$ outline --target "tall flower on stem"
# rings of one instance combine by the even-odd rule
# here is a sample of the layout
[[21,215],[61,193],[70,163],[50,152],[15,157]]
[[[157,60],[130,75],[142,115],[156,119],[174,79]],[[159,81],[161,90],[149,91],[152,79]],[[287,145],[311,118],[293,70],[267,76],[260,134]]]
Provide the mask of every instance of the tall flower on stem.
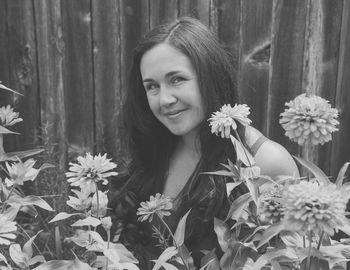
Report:
[[142,222],[148,220],[151,222],[153,219],[153,215],[156,214],[161,218],[165,216],[169,216],[170,214],[170,210],[171,210],[173,206],[172,202],[170,198],[160,194],[161,193],[158,193],[154,196],[150,196],[150,200],[145,202],[141,202],[141,207],[139,208],[138,209],[136,214],[140,216],[139,217],[138,220]]
[[231,128],[236,131],[237,125],[236,121],[240,122],[243,126],[249,125],[252,121],[247,117],[250,113],[250,108],[245,104],[237,104],[233,107],[225,104],[221,107],[220,111],[214,112],[209,120],[209,126],[211,126],[211,132],[216,134],[216,136],[220,134],[222,138],[230,138]]
[[291,185],[287,187],[283,194],[284,217],[283,222],[300,233],[305,234],[312,232],[316,234],[324,232],[331,235],[347,222],[345,216],[346,205],[349,197],[344,191],[338,188],[333,184],[325,185],[321,185],[315,182],[301,181],[299,184]]
[[110,160],[112,159],[107,159],[106,154],[102,156],[101,155],[93,156],[88,152],[85,157],[81,156],[77,158],[78,163],[70,163],[69,172],[65,173],[71,186],[79,186],[83,192],[90,193],[96,192],[96,184],[101,181],[105,186],[108,182],[107,179],[108,177],[118,175],[118,173],[110,170],[115,169],[117,165]]
[[305,93],[298,96],[293,100],[286,103],[287,108],[281,115],[280,123],[285,130],[285,135],[289,137],[292,141],[296,142],[300,145],[304,145],[308,141],[314,145],[323,144],[331,140],[331,133],[338,130],[337,126],[339,123],[337,119],[338,115],[337,109],[331,107],[328,101],[318,96],[312,95],[306,95]]

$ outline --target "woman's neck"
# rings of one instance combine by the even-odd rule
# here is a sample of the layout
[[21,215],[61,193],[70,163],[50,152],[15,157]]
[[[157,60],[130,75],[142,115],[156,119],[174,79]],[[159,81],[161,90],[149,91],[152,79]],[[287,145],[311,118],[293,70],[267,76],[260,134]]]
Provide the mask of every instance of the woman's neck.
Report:
[[200,158],[201,154],[201,149],[200,142],[199,138],[198,133],[192,133],[188,134],[184,135],[186,136],[182,136],[180,140],[178,145],[178,149],[182,149],[181,150],[192,154],[194,157],[199,158]]

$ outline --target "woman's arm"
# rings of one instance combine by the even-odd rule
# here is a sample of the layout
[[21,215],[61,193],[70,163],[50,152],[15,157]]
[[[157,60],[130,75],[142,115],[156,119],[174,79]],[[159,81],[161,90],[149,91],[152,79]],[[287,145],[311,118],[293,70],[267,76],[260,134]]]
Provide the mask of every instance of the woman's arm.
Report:
[[292,157],[289,153],[284,147],[277,143],[270,140],[266,140],[260,147],[256,153],[255,158],[257,164],[256,165],[260,167],[262,175],[267,175],[273,178],[280,175],[288,175],[292,176],[299,177],[299,172],[296,164]]

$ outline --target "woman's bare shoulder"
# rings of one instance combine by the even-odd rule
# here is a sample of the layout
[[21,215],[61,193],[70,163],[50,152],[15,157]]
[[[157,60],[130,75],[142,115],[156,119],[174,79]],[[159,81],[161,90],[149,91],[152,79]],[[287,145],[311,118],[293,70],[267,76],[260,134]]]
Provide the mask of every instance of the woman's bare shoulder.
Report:
[[267,175],[271,177],[275,177],[281,175],[299,176],[299,172],[296,164],[294,160],[288,151],[281,145],[271,140],[266,140],[260,147],[256,153],[255,158],[258,167],[260,167],[262,175]]

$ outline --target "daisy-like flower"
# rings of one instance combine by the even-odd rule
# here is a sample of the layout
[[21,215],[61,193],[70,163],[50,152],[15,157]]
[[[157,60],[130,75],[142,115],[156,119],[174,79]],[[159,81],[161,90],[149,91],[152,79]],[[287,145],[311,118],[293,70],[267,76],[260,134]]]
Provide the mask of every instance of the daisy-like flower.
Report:
[[77,197],[69,196],[68,195],[69,199],[66,203],[74,209],[78,211],[83,211],[90,207],[91,205],[91,197],[88,196],[90,195],[83,192],[81,192],[75,189],[71,189],[73,190],[71,191],[75,193]]
[[23,119],[21,118],[19,118],[19,114],[18,112],[14,112],[12,107],[10,105],[6,106],[0,107],[0,125],[3,126],[11,126],[19,122],[23,121]]
[[0,214],[0,245],[10,245],[12,240],[16,238],[16,234],[15,234],[17,230],[16,222],[8,220],[6,216],[2,214]]
[[154,214],[158,214],[161,217],[165,216],[169,216],[171,214],[170,211],[171,210],[173,206],[172,202],[170,198],[159,193],[158,193],[154,196],[150,196],[150,200],[145,202],[141,202],[141,207],[139,208],[138,209],[136,214],[140,216],[138,220],[142,222],[148,220],[151,222]]
[[288,227],[300,232],[300,233],[304,234],[311,231],[315,233],[319,233],[323,231],[332,236],[338,228],[344,225],[346,221],[345,214],[346,206],[349,196],[342,190],[338,188],[334,184],[324,185],[320,185],[315,182],[301,181],[300,183],[288,186],[283,193],[283,205],[285,209],[285,216],[283,222],[288,225]]
[[306,95],[305,93],[298,96],[293,100],[286,103],[287,108],[281,115],[280,123],[285,130],[285,135],[289,137],[293,141],[302,146],[305,142],[309,141],[314,145],[323,144],[331,140],[331,133],[339,129],[335,127],[340,124],[337,119],[338,115],[337,109],[331,107],[328,101],[318,96],[312,95]]
[[107,192],[103,192],[99,190],[98,193],[98,200],[99,204],[98,209],[98,214],[97,211],[97,193],[94,194],[92,198],[91,213],[93,216],[98,217],[102,217],[106,216],[107,212],[108,199]]
[[237,104],[233,107],[225,104],[221,107],[220,111],[214,112],[209,119],[209,126],[211,126],[211,132],[216,134],[218,136],[220,132],[221,138],[230,138],[231,128],[235,130],[237,129],[237,125],[236,121],[240,122],[243,126],[249,125],[252,121],[247,117],[250,113],[250,108],[245,104]]
[[19,185],[23,185],[25,181],[33,181],[37,176],[40,170],[38,169],[33,168],[36,162],[34,159],[29,159],[24,162],[24,164],[20,159],[17,163],[10,164],[6,162],[6,167],[8,171],[9,175],[9,178],[5,178],[5,182],[8,187],[12,186],[15,184]]
[[118,166],[114,163],[110,161],[112,160],[106,158],[107,154],[100,156],[102,155],[93,156],[88,152],[85,157],[79,156],[77,159],[79,163],[70,163],[69,172],[65,173],[71,186],[79,186],[83,192],[87,193],[91,193],[96,192],[96,183],[101,181],[105,186],[108,182],[107,179],[108,177],[117,175],[119,173],[110,171]]
[[278,186],[276,185],[262,194],[259,198],[259,211],[261,220],[266,222],[275,223],[280,222],[284,215],[284,209],[282,204],[281,203],[283,188],[282,186]]

